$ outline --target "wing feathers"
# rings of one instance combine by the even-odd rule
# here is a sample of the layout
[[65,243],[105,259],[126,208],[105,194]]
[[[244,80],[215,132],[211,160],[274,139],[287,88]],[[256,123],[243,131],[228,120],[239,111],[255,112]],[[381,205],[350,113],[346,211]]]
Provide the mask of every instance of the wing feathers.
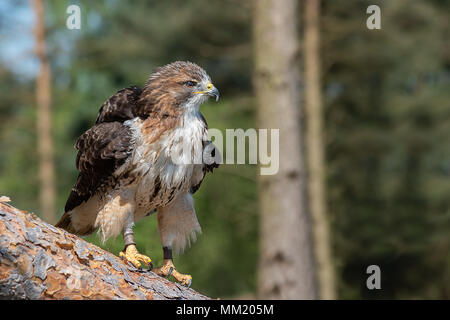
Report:
[[98,124],[87,131],[77,140],[76,147],[79,151],[77,155],[76,166],[80,172],[76,183],[67,201],[65,209],[66,213],[90,198],[97,191],[100,186],[108,181],[112,176],[115,170],[122,165],[131,153],[133,149],[132,137],[130,129],[126,126],[119,122],[108,122]]
[[103,104],[99,111],[99,114],[97,118],[96,123],[97,124],[105,122],[123,122],[130,119],[137,117],[137,103],[142,92],[141,88],[135,86],[124,88],[125,89],[120,90],[106,101]]
[[[199,182],[195,182],[195,183],[191,185],[190,193],[194,194],[200,187],[205,177],[207,172],[213,172],[214,169],[219,167],[219,163],[215,161],[210,164],[205,164],[202,169],[203,171],[203,176]],[[208,140],[209,141],[204,141],[203,146],[204,148],[208,147],[208,149],[212,151],[211,152],[210,156],[214,159],[220,159],[221,162],[221,155],[218,150],[216,146],[210,141]]]
[[119,91],[104,102],[100,109],[95,125],[81,136],[77,141],[75,147],[79,151],[76,158],[76,167],[80,173],[66,203],[65,209],[66,213],[90,198],[96,192],[99,187],[107,181],[118,167],[125,162],[132,150],[131,132],[129,128],[123,125],[123,122],[137,117],[137,106],[142,90],[136,86],[132,86]]

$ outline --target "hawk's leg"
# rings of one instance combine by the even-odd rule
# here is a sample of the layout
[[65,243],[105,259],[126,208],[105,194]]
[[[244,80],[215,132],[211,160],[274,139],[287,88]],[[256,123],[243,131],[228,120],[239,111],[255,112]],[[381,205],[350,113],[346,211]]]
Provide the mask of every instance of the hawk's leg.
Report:
[[134,239],[134,234],[132,229],[133,225],[132,218],[130,222],[125,227],[123,234],[125,245],[124,251],[120,252],[119,256],[124,260],[133,264],[136,268],[141,269],[141,263],[138,261],[142,261],[146,265],[147,265],[151,271],[153,267],[151,260],[148,256],[143,255],[138,252]]
[[153,270],[155,273],[161,276],[167,277],[171,275],[179,282],[184,285],[190,287],[192,283],[192,277],[191,275],[183,274],[179,273],[175,268],[173,261],[172,254],[172,249],[169,247],[163,247],[164,257],[163,263],[162,266]]

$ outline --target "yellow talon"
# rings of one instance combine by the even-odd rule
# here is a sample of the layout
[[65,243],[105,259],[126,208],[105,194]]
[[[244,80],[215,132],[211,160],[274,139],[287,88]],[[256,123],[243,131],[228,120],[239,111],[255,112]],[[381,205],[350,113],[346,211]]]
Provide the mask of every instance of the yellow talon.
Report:
[[176,270],[172,260],[170,259],[164,259],[163,264],[160,268],[156,268],[155,267],[154,272],[159,275],[165,277],[172,275],[175,279],[177,281],[183,285],[190,287],[190,286],[192,282],[192,277],[191,275],[183,274],[180,273]]
[[133,264],[136,268],[140,268],[142,264],[138,261],[141,261],[146,265],[150,267],[152,266],[151,262],[152,260],[148,257],[139,253],[135,245],[128,245],[125,250],[125,252],[120,252],[119,255],[120,257]]

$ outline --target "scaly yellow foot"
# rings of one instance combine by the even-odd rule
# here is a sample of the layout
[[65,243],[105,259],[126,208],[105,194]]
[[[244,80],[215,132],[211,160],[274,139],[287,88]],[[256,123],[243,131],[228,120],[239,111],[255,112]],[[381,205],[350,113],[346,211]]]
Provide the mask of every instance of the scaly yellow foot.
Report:
[[139,253],[135,245],[131,244],[126,247],[125,252],[120,252],[119,255],[122,259],[133,264],[136,268],[141,269],[141,263],[138,261],[142,261],[145,265],[149,266],[150,271],[151,270],[153,266],[150,258],[146,256]]
[[183,274],[180,273],[176,270],[174,265],[172,259],[165,259],[163,260],[163,264],[160,268],[156,268],[152,271],[159,275],[165,277],[167,277],[171,275],[179,282],[183,285],[190,287],[192,283],[192,277],[191,275]]

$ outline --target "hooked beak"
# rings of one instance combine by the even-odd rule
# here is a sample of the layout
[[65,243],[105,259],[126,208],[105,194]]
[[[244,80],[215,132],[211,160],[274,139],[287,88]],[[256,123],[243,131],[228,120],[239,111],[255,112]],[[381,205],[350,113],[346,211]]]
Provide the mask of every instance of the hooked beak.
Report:
[[208,96],[212,97],[216,97],[216,102],[219,101],[219,95],[220,97],[219,90],[218,91],[216,87],[214,87],[212,88],[212,89],[208,91]]
[[216,103],[219,99],[219,95],[220,96],[218,89],[210,82],[206,85],[207,89],[203,91],[198,91],[193,93],[195,94],[199,94],[206,95],[211,97],[215,97]]
[[220,94],[217,88],[216,87],[212,87],[214,88],[209,89],[207,93],[208,96],[215,97],[216,102],[218,102]]

